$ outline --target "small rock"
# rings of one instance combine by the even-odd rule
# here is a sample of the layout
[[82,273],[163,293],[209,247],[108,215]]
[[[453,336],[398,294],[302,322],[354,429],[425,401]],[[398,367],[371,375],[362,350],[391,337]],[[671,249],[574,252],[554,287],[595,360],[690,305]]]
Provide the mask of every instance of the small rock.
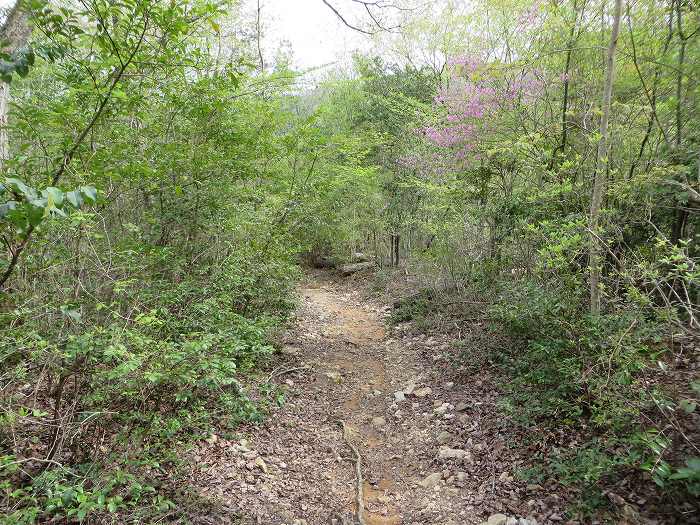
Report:
[[467,451],[459,449],[455,449],[447,447],[440,447],[438,454],[438,459],[467,459],[471,460],[470,453]]
[[360,262],[348,264],[341,266],[340,270],[344,276],[348,276],[357,272],[360,272],[374,267],[376,263],[369,261],[371,262]]
[[487,523],[489,525],[506,525],[506,524],[508,517],[502,514],[494,514],[489,517]]
[[413,395],[414,395],[419,398],[423,398],[431,394],[433,390],[429,387],[423,387],[413,391]]
[[259,468],[266,474],[268,473],[268,468],[264,460],[260,457],[259,457],[255,459],[255,465]]
[[456,473],[456,477],[457,481],[462,482],[466,481],[468,477],[468,474],[465,472],[461,472],[461,471]]
[[453,382],[448,382],[445,385],[445,387],[446,389],[450,389],[454,387],[455,383]]
[[418,484],[425,488],[431,488],[437,485],[440,481],[442,477],[442,473],[438,472],[429,475]]
[[386,425],[386,421],[384,417],[378,416],[372,418],[372,425],[379,428],[379,427],[383,427]]
[[337,372],[328,372],[324,374],[327,378],[336,383],[340,383],[342,380],[341,374]]
[[293,357],[298,356],[300,353],[300,349],[296,347],[292,346],[285,345],[280,351],[281,354]]
[[458,402],[456,406],[456,411],[460,412],[465,411],[468,407],[468,405],[464,402]]
[[406,395],[410,395],[413,394],[416,388],[416,384],[413,382],[412,382],[403,389],[403,393]]
[[449,409],[450,407],[451,406],[447,403],[443,403],[442,405],[434,409],[434,412],[441,415],[445,414]]
[[442,431],[437,437],[437,442],[442,445],[444,445],[451,441],[453,437],[452,434],[446,431]]
[[543,489],[543,487],[541,485],[537,484],[529,484],[526,486],[526,490],[529,492],[535,492]]
[[405,392],[401,391],[398,391],[394,393],[394,397],[397,402],[401,402],[405,401]]
[[507,472],[503,472],[499,477],[499,482],[508,482],[512,481],[512,479],[508,474]]
[[518,525],[518,520],[514,517],[509,517],[507,521],[506,520],[506,525]]

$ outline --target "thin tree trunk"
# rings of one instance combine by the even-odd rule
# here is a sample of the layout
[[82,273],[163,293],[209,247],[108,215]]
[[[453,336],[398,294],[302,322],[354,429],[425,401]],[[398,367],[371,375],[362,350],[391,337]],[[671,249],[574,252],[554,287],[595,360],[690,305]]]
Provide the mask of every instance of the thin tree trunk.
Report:
[[9,158],[9,137],[7,128],[8,122],[8,108],[10,96],[10,87],[8,83],[4,82],[0,82],[0,171],[4,170],[6,162]]
[[681,1],[679,0],[675,3],[677,18],[677,32],[680,42],[678,64],[677,68],[678,72],[676,86],[676,126],[675,147],[677,151],[680,147],[682,142],[682,131],[683,123],[682,112],[683,90],[683,82],[685,63],[685,57],[687,37],[684,33],[682,23]]
[[573,6],[574,12],[574,20],[570,31],[565,62],[563,85],[562,120],[561,119],[562,128],[561,143],[554,149],[549,165],[550,170],[554,169],[558,163],[557,161],[558,153],[565,154],[567,142],[568,128],[567,116],[569,97],[570,80],[569,78],[571,65],[572,53],[576,38],[576,32],[578,20],[577,1],[574,0]]
[[[4,49],[5,52],[11,52],[25,45],[30,33],[26,13],[21,9],[20,2],[14,2],[11,7],[4,10],[6,14],[5,18],[0,29],[0,38],[8,44]],[[4,169],[6,162],[9,158],[9,135],[7,130],[10,95],[10,86],[7,82],[0,81],[0,171]]]
[[262,39],[261,30],[261,7],[260,0],[257,0],[256,24],[257,44],[257,49],[259,58],[260,68],[261,73],[263,73],[265,69],[265,65],[261,45],[261,37]]
[[614,77],[615,55],[619,33],[622,5],[622,0],[615,0],[613,20],[610,43],[608,47],[606,65],[606,74],[602,104],[602,113],[600,125],[600,138],[598,144],[589,224],[590,234],[590,257],[589,261],[590,271],[590,310],[592,315],[598,315],[600,310],[601,247],[598,238],[598,234],[600,218],[600,211],[606,184],[606,175],[608,126]]
[[395,245],[394,252],[394,266],[398,268],[400,261],[400,235],[396,234],[394,238]]
[[[680,153],[682,142],[683,120],[683,82],[685,71],[685,57],[687,41],[687,37],[683,31],[682,18],[681,2],[678,0],[675,4],[677,19],[677,32],[680,42],[678,63],[677,70],[678,72],[676,84],[676,108],[675,112],[676,128],[674,147],[676,156],[680,158]],[[671,242],[676,245],[684,236],[684,232],[688,217],[688,212],[686,208],[679,205],[672,229]]]
[[[651,112],[645,134],[641,143],[637,158],[631,163],[628,175],[628,179],[632,178],[637,167],[643,156],[645,148],[651,136],[653,129],[654,123],[656,123],[663,138],[667,145],[670,145],[665,130],[659,121],[656,109],[657,103],[657,90],[659,81],[661,74],[661,68],[658,62],[655,66],[654,75],[650,93],[648,89],[638,62],[629,1],[626,3],[627,9],[627,19],[632,55],[632,60],[641,83],[642,87],[650,105]],[[667,53],[674,34],[674,0],[671,0],[669,12],[668,30],[668,34],[664,44],[661,57],[665,57]]]

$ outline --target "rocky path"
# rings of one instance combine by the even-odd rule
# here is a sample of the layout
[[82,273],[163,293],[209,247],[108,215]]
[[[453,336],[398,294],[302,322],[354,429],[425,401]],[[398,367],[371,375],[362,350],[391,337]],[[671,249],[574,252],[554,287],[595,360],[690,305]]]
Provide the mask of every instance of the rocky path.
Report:
[[[478,378],[470,386],[458,385],[444,372],[450,368],[431,365],[448,346],[448,341],[424,336],[409,336],[405,329],[389,330],[385,322],[389,307],[371,303],[353,286],[317,275],[299,289],[302,300],[293,328],[285,335],[284,358],[270,374],[271,398],[283,393],[284,401],[262,425],[245,429],[245,438],[213,436],[194,451],[192,460],[198,468],[197,483],[204,496],[216,496],[228,511],[238,514],[241,523],[303,525],[342,524],[393,525],[428,524],[442,525],[477,524],[489,519],[489,525],[524,524],[535,522],[493,514],[523,515],[522,496],[512,490],[513,474],[502,469],[499,458],[505,444],[484,414],[492,413],[496,395]],[[360,480],[357,473],[356,452],[360,458]]]

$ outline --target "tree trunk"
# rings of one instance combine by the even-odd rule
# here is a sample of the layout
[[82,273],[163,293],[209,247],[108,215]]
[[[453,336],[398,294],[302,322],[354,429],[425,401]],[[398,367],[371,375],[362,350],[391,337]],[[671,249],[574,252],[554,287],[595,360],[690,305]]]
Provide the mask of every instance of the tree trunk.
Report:
[[6,162],[9,158],[9,138],[7,129],[8,121],[8,108],[10,95],[9,88],[9,84],[5,82],[0,82],[0,171],[4,171]]
[[261,73],[264,73],[265,69],[265,64],[261,46],[261,37],[262,39],[261,30],[261,7],[260,0],[257,1],[256,22],[257,48],[259,60],[260,70]]
[[[0,38],[6,41],[8,44],[4,51],[11,52],[24,45],[28,39],[30,32],[26,13],[20,9],[20,2],[14,2],[13,5],[5,10],[6,16],[0,28]],[[4,170],[6,162],[9,158],[9,137],[7,129],[8,119],[8,112],[10,96],[10,85],[0,80],[0,170]]]
[[[675,7],[677,18],[677,33],[680,41],[678,58],[676,86],[676,107],[675,111],[676,131],[674,143],[675,155],[679,159],[681,156],[682,137],[683,125],[683,82],[685,71],[685,60],[687,36],[684,32],[682,22],[682,13],[680,0],[675,3]],[[684,232],[688,216],[688,212],[686,208],[679,204],[673,226],[671,242],[676,245],[684,236]]]
[[396,234],[392,234],[391,239],[391,265],[398,268],[400,260],[400,235]]
[[590,310],[592,315],[598,315],[600,311],[600,305],[601,247],[598,236],[599,232],[600,211],[606,184],[606,166],[608,162],[607,153],[608,124],[610,111],[614,74],[615,58],[621,16],[622,0],[615,0],[611,37],[607,52],[606,73],[602,104],[602,114],[600,124],[600,138],[598,143],[589,223],[590,237],[590,255],[589,259],[590,275]]
[[570,73],[573,48],[577,39],[576,32],[578,20],[577,1],[574,0],[573,6],[574,14],[574,20],[570,30],[569,38],[567,48],[563,78],[563,96],[561,118],[562,132],[561,137],[561,141],[553,151],[548,168],[551,170],[557,167],[558,161],[557,157],[560,151],[564,155],[566,151],[568,130],[568,125],[567,116],[569,99],[570,81],[569,77]]

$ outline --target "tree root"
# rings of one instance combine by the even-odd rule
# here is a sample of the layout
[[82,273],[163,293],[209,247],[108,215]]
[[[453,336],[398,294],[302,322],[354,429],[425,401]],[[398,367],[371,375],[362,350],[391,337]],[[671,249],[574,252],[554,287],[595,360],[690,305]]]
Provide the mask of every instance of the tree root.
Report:
[[361,464],[361,457],[359,452],[355,445],[351,441],[349,437],[348,427],[344,421],[340,420],[338,422],[342,428],[343,432],[343,437],[345,441],[354,454],[354,459],[350,459],[355,462],[356,486],[357,521],[358,525],[366,525],[364,518],[364,509],[363,480]]

